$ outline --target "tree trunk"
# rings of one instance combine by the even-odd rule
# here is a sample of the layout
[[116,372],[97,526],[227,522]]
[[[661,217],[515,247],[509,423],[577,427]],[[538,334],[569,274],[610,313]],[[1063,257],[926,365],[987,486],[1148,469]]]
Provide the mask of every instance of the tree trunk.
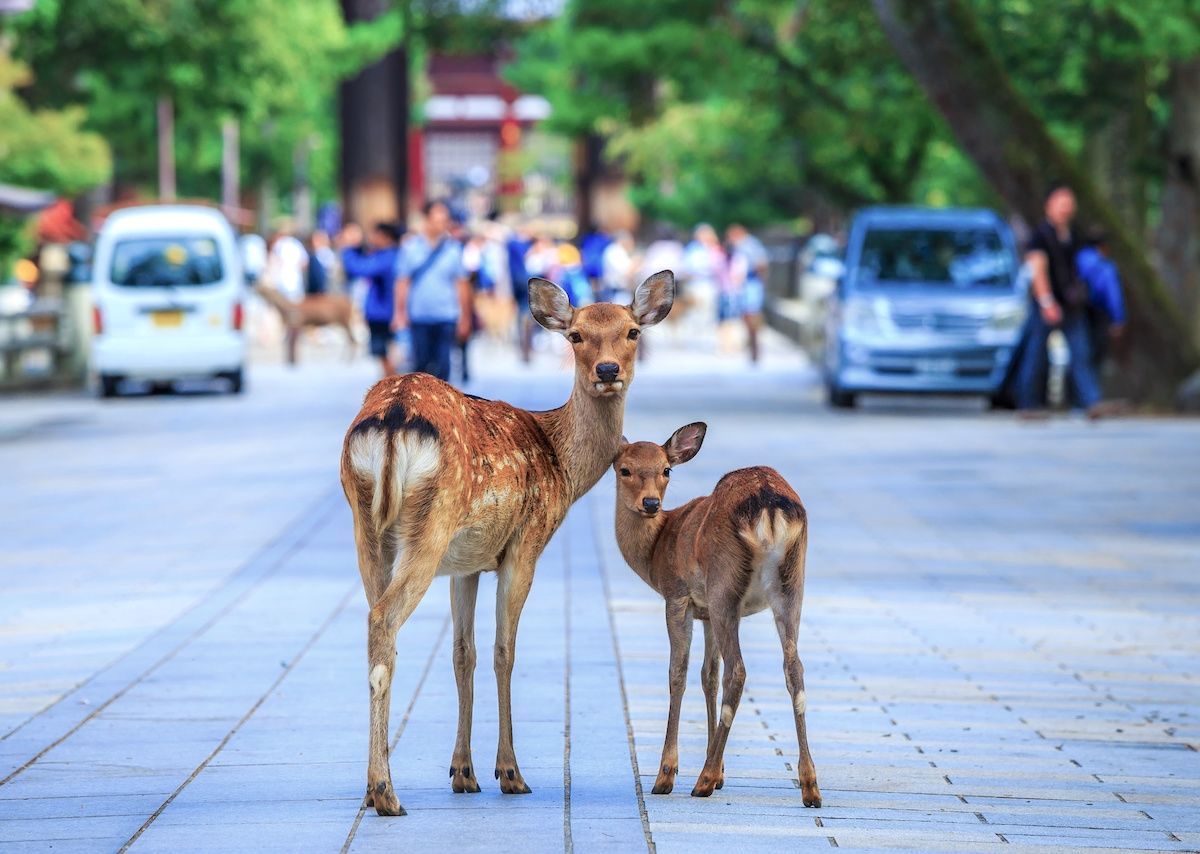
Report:
[[174,151],[174,109],[172,99],[168,96],[160,96],[156,103],[157,125],[157,150],[158,194],[161,201],[173,201],[176,196],[176,175]]
[[1200,213],[1200,58],[1172,64],[1170,78],[1171,116],[1166,142],[1167,172],[1163,189],[1161,219],[1157,235],[1159,264],[1164,282],[1173,295],[1188,322],[1193,341],[1200,340]]
[[1122,272],[1130,324],[1130,359],[1122,373],[1122,392],[1157,401],[1172,400],[1176,387],[1200,362],[1183,317],[1160,282],[1145,253],[1140,235],[1132,235],[1080,164],[1059,145],[1043,122],[1017,93],[963,0],[873,0],[874,8],[896,52],[943,115],[962,148],[1001,197],[1030,223],[1041,220],[1043,192],[1050,183],[1061,180],[1074,188],[1084,221],[1103,227],[1111,236],[1111,255]]
[[[400,220],[406,216],[408,204],[407,171],[409,102],[410,98],[407,50],[402,45],[341,84],[339,103],[341,134],[341,183],[345,218],[369,225],[375,222]],[[382,0],[341,0],[343,16],[347,24],[374,19],[387,10],[387,3]]]

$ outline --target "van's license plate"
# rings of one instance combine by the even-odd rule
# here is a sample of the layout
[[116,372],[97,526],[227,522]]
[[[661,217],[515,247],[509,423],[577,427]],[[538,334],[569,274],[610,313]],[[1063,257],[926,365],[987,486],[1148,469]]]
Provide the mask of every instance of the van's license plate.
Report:
[[153,324],[157,327],[163,328],[180,327],[183,322],[184,312],[175,310],[173,311],[158,311],[152,312],[151,316]]
[[917,359],[915,365],[917,372],[929,375],[944,376],[954,374],[956,370],[956,364],[954,359],[950,358],[929,358],[927,359]]

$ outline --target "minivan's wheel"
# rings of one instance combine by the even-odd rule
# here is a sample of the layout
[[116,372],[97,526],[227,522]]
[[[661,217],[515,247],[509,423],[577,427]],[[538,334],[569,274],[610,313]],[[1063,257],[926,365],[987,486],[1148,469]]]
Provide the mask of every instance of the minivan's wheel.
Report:
[[106,398],[116,397],[118,393],[121,376],[106,374],[101,374],[99,378],[99,389],[101,397]]
[[853,408],[856,402],[856,395],[852,392],[847,391],[841,388],[832,382],[827,383],[827,397],[829,405],[834,408],[844,409]]
[[244,389],[244,373],[242,368],[238,368],[237,370],[224,373],[219,375],[230,383],[230,391],[234,394],[241,394]]

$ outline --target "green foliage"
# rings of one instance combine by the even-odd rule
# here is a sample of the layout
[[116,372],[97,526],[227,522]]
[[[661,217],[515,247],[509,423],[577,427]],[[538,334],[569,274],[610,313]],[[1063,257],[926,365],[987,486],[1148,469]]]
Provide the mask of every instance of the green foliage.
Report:
[[[79,108],[31,110],[14,90],[30,84],[32,78],[27,67],[11,59],[6,52],[0,49],[0,182],[65,195],[74,195],[92,188],[106,180],[112,168],[108,148],[99,135],[82,131],[83,111]],[[0,281],[7,277],[12,259],[25,251],[30,243],[27,217],[0,215]]]
[[333,194],[337,147],[334,96],[337,82],[393,47],[402,32],[397,11],[366,24],[345,27],[336,0],[47,0],[40,0],[31,11],[15,19],[16,51],[34,67],[38,80],[26,93],[33,103],[53,105],[80,104],[87,108],[87,125],[102,134],[113,147],[118,181],[152,191],[156,167],[156,99],[170,96],[175,108],[178,185],[181,195],[219,196],[220,126],[229,116],[240,121],[243,184],[252,184],[270,175],[279,187],[288,185],[296,148],[312,147],[312,176],[319,198]]
[[761,223],[797,217],[817,194],[845,208],[870,202],[931,201],[968,204],[988,194],[965,158],[953,162],[953,187],[926,169],[928,153],[938,144],[940,166],[948,160],[949,136],[914,82],[895,58],[868,4],[855,0],[796,3],[785,0],[754,0],[648,3],[629,0],[582,0],[569,4],[564,16],[527,35],[508,74],[518,86],[547,95],[554,109],[552,127],[566,134],[599,133],[611,139],[607,154],[624,162],[635,202],[645,213],[687,225],[699,219]]

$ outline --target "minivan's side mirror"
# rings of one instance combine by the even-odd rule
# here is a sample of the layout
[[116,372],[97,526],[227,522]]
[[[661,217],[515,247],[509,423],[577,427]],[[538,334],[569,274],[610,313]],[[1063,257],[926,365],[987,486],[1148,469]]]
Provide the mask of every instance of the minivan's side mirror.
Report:
[[247,284],[253,285],[262,275],[265,269],[267,261],[267,251],[266,242],[260,235],[251,233],[241,236],[238,242],[243,270]]

